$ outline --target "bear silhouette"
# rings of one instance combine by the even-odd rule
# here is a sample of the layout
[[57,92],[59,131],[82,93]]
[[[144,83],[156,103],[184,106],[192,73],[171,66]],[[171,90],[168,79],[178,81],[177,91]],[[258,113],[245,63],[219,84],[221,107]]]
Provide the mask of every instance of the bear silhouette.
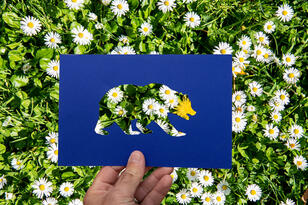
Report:
[[[197,113],[191,108],[191,102],[187,95],[181,93],[171,89],[168,86],[156,83],[152,83],[144,86],[140,86],[128,84],[120,85],[109,90],[102,98],[99,103],[99,118],[96,125],[95,130],[96,133],[102,135],[109,135],[108,131],[102,129],[108,127],[115,123],[122,129],[125,134],[133,135],[137,135],[141,133],[147,134],[153,132],[145,127],[153,121],[159,125],[166,133],[172,136],[184,136],[186,134],[177,130],[170,122],[168,118],[168,113],[173,113],[189,121],[189,115],[193,116]],[[133,131],[132,128],[131,121],[137,119],[136,126],[139,131]]]

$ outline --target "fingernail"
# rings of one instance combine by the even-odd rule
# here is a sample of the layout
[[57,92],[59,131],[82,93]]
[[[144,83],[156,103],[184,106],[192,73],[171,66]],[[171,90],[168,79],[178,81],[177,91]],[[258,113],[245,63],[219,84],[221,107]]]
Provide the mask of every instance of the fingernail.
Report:
[[140,152],[136,151],[135,151],[133,152],[132,152],[130,156],[129,161],[137,162],[141,159],[141,155]]

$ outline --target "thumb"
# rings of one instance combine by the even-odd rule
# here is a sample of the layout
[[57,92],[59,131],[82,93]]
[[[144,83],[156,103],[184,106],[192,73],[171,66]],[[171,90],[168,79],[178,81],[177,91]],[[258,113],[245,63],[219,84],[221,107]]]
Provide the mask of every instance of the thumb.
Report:
[[129,196],[134,196],[136,190],[140,183],[143,178],[144,173],[145,169],[145,159],[143,154],[139,151],[133,151],[130,156],[125,170],[121,175],[115,185],[115,188]]

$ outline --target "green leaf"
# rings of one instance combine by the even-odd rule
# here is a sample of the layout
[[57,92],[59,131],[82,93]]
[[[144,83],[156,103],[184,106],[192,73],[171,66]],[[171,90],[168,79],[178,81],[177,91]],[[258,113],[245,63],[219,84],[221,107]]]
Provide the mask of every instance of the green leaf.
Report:
[[29,80],[27,76],[21,76],[13,75],[10,80],[11,80],[12,83],[14,87],[22,87],[28,84]]
[[22,60],[23,55],[20,51],[16,50],[13,50],[8,53],[8,57],[10,61],[18,61]]
[[36,52],[36,58],[38,59],[45,58],[49,59],[53,57],[53,50],[48,48],[43,48],[39,50]]
[[20,26],[20,18],[16,13],[12,12],[4,12],[2,15],[2,19],[3,19],[5,23],[7,23],[10,27],[15,28],[19,28]]
[[76,175],[72,172],[64,172],[61,176],[62,179],[65,179],[70,178],[75,176]]
[[6,146],[2,144],[0,144],[0,154],[2,154],[6,152]]

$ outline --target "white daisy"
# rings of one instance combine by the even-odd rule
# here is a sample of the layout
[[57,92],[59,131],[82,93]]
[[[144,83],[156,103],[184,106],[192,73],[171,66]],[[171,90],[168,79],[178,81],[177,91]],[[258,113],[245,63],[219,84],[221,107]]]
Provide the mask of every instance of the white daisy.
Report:
[[203,191],[203,189],[197,182],[193,182],[191,185],[190,192],[190,196],[193,197],[198,197],[198,199],[201,195]]
[[272,54],[273,55],[272,51],[270,49],[266,49],[266,47],[264,50],[263,57],[260,61],[262,62],[269,63],[273,60]]
[[191,181],[193,181],[197,180],[199,176],[199,172],[198,169],[194,168],[188,168],[186,174],[187,178]]
[[274,93],[275,95],[275,99],[276,99],[282,103],[284,105],[285,105],[289,104],[290,100],[289,99],[289,95],[285,90],[281,89],[282,90],[278,90]]
[[173,170],[173,171],[170,175],[172,179],[173,184],[177,179],[178,177],[176,170]]
[[123,46],[125,47],[116,47],[111,53],[111,54],[115,54],[128,55],[132,55],[136,54],[134,49],[132,47],[128,46]]
[[6,200],[10,200],[13,199],[14,196],[13,193],[11,193],[5,192],[5,198]]
[[75,199],[71,201],[70,201],[68,205],[83,205],[83,202],[79,199]]
[[242,91],[237,91],[233,93],[232,96],[232,102],[236,105],[241,105],[245,103],[246,101],[246,94]]
[[84,1],[85,0],[64,0],[64,1],[69,9],[73,9],[78,10],[83,7]]
[[269,138],[273,140],[274,140],[278,137],[279,131],[278,127],[277,126],[273,126],[273,124],[267,124],[265,129],[262,131],[264,131],[264,135]]
[[225,180],[221,181],[218,185],[217,183],[217,190],[221,192],[225,195],[229,195],[231,191],[230,192],[229,183],[226,181]]
[[121,106],[117,106],[114,111],[115,114],[119,116],[124,117],[126,115],[127,111]]
[[294,157],[294,161],[293,161],[294,163],[297,167],[297,169],[305,170],[306,169],[308,164],[307,165],[307,161],[303,156],[299,155],[301,156],[296,156]]
[[255,202],[259,200],[260,200],[262,194],[262,190],[261,189],[258,185],[254,184],[250,185],[249,185],[246,190],[246,195],[247,195],[249,200]]
[[290,138],[289,140],[288,138],[286,145],[289,149],[293,150],[297,150],[300,151],[300,146],[299,142],[295,139],[294,138]]
[[243,113],[245,111],[246,107],[247,106],[243,104],[241,105],[236,105],[232,106],[232,111],[240,112]]
[[59,189],[61,195],[65,197],[68,197],[72,195],[74,191],[74,187],[72,183],[66,182],[64,183],[62,183]]
[[285,69],[283,76],[283,79],[289,84],[297,84],[295,83],[299,80],[300,74],[300,73],[297,69],[290,67],[292,68]]
[[292,18],[294,13],[292,8],[287,4],[283,4],[282,6],[278,7],[278,9],[276,13],[276,17],[277,15],[279,19],[284,22],[290,21]]
[[111,9],[114,14],[118,16],[126,15],[124,14],[129,11],[129,6],[126,0],[113,0],[111,4]]
[[104,25],[102,23],[98,22],[95,24],[95,28],[99,30],[100,29],[104,28]]
[[270,106],[273,111],[281,111],[285,109],[285,107],[283,103],[279,100],[278,100],[275,98],[274,98],[270,100],[269,103]]
[[47,142],[46,143],[50,145],[58,143],[58,133],[54,132],[49,132],[47,137],[46,135],[46,140]]
[[282,118],[281,114],[277,111],[273,112],[271,114],[271,119],[275,122],[277,123],[280,122],[280,121]]
[[102,0],[100,1],[104,4],[102,5],[108,6],[110,4],[111,0]]
[[83,26],[78,26],[75,28],[73,28],[71,32],[72,32],[72,37],[74,38],[73,41],[74,42],[77,44],[83,45],[87,45],[91,43],[91,40],[93,40],[93,36],[86,28],[85,30]]
[[171,132],[170,131],[170,129],[168,123],[167,123],[164,121],[159,119],[157,120],[156,121],[156,122],[160,127],[162,129],[167,133]]
[[157,106],[158,108],[159,104],[155,99],[151,98],[147,99],[143,102],[142,108],[144,113],[148,115],[152,115],[156,114]]
[[178,193],[176,194],[176,198],[178,202],[178,203],[183,204],[187,204],[191,202],[191,198],[189,192],[188,194],[187,190],[183,189]]
[[122,34],[119,38],[119,41],[123,43],[124,44],[129,44],[129,40],[127,36],[123,35]]
[[167,100],[166,98],[165,101],[164,100],[166,106],[170,108],[171,109],[177,106],[178,104],[178,97],[176,95],[172,95],[174,96],[170,96]]
[[255,97],[256,96],[260,96],[263,92],[263,90],[261,86],[258,82],[254,81],[250,83],[249,86],[251,94],[251,95]]
[[88,15],[89,20],[94,21],[98,20],[97,19],[97,15],[94,13],[90,12]]
[[269,39],[264,33],[260,31],[260,32],[255,33],[255,35],[254,35],[257,40],[258,43],[264,45],[269,45]]
[[241,69],[242,67],[242,69],[246,67],[246,66],[251,62],[246,59],[250,56],[246,54],[242,51],[238,51],[240,52],[236,52],[235,57],[233,57],[234,62],[238,64]]
[[232,112],[232,131],[236,132],[237,133],[241,132],[245,129],[247,122],[246,118],[245,117],[244,113],[240,112],[235,111],[237,112]]
[[199,15],[194,12],[187,12],[184,17],[184,19],[186,26],[193,28],[194,28],[200,25],[201,20]]
[[118,103],[121,101],[122,101],[124,95],[123,91],[121,91],[119,87],[115,87],[115,88],[110,89],[107,93],[108,100],[112,102],[113,103],[117,104]]
[[41,24],[39,20],[31,16],[25,16],[27,17],[21,19],[23,20],[19,23],[21,24],[20,26],[24,33],[29,36],[36,35],[39,31],[40,33],[41,28]]
[[251,39],[247,36],[246,35],[242,35],[242,36],[237,42],[238,46],[241,48],[245,49],[250,48],[250,47],[252,43],[251,44]]
[[60,74],[60,62],[56,60],[51,60],[48,64],[47,66],[49,67],[46,69],[47,74],[58,79]]
[[261,45],[258,45],[254,47],[253,56],[257,61],[262,62],[264,57],[265,52],[265,48]]
[[58,47],[58,44],[62,43],[61,42],[61,37],[58,33],[54,32],[50,32],[46,34],[44,38],[45,42],[45,45],[49,47],[50,48],[54,48],[54,49]]
[[252,117],[252,121],[255,123],[259,122],[258,121],[258,115],[257,114],[253,114]]
[[176,6],[175,0],[160,0],[157,4],[159,10],[160,10],[164,13],[169,12],[167,11],[172,11]]
[[142,35],[146,36],[150,34],[152,31],[152,25],[147,22],[143,22],[145,23],[142,23],[139,29],[139,31],[141,34]]
[[284,133],[280,133],[279,138],[280,140],[285,141],[288,139],[287,135]]
[[21,170],[24,166],[21,160],[14,158],[13,159],[11,162],[11,166],[16,170]]
[[267,21],[269,22],[266,22],[264,26],[264,30],[266,33],[270,33],[274,32],[276,27],[274,23],[271,21]]
[[171,89],[167,86],[166,85],[162,85],[159,90],[159,95],[163,100],[167,100],[174,96],[176,92],[177,91],[175,91]]
[[130,135],[138,135],[141,133],[138,131],[133,131],[132,129],[132,125],[130,125],[127,133],[126,131],[125,134]]
[[4,176],[3,174],[0,178],[0,189],[2,189],[3,188],[6,183],[7,185],[7,181],[5,177]]
[[52,187],[52,183],[47,181],[45,178],[40,178],[36,181],[34,181],[34,185],[33,183],[32,187],[34,190],[33,189],[33,194],[35,194],[38,198],[49,197],[53,189]]
[[233,61],[232,62],[232,73],[234,77],[238,77],[236,76],[242,72],[242,70],[237,62]]
[[225,202],[226,198],[224,194],[225,193],[223,193],[219,191],[218,191],[212,195],[213,204],[216,205],[223,205]]
[[201,199],[203,203],[203,205],[212,205],[213,203],[212,194],[208,192],[204,192],[206,193],[202,194]]
[[302,127],[296,124],[295,124],[291,126],[288,131],[290,136],[294,138],[299,139],[304,135],[304,131]]
[[247,111],[252,112],[254,112],[256,110],[255,107],[256,106],[250,105],[248,106],[247,107]]
[[171,136],[182,137],[180,136],[185,136],[186,134],[177,130],[173,127],[172,126],[171,135]]
[[49,148],[48,146],[47,157],[50,161],[51,159],[51,162],[57,163],[58,159],[58,145],[56,144],[52,144]]
[[58,202],[57,199],[53,198],[49,197],[51,198],[47,198],[41,203],[44,205],[57,205]]
[[210,171],[206,170],[202,170],[199,174],[198,179],[201,184],[205,187],[213,185],[214,180],[212,176],[212,173]]
[[296,58],[294,55],[295,54],[286,53],[288,54],[283,54],[282,60],[282,64],[286,66],[291,66],[295,64]]
[[289,199],[287,199],[285,203],[282,201],[281,201],[280,205],[295,205],[295,202],[293,200]]
[[229,46],[231,45],[225,42],[220,42],[218,46],[215,46],[213,53],[216,54],[232,54],[233,50],[231,46]]

